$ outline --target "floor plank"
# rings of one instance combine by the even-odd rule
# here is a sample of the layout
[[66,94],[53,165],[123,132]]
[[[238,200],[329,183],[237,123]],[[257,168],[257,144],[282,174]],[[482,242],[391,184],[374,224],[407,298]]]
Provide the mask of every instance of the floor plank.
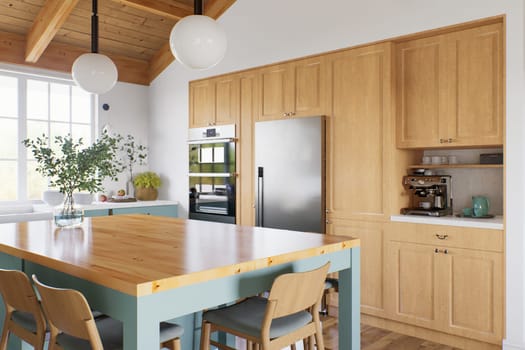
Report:
[[[421,339],[392,332],[363,324],[361,327],[361,350],[460,350],[455,348],[448,346],[431,342]],[[323,332],[326,350],[338,350],[338,336],[337,319],[332,317],[322,318],[323,326]]]

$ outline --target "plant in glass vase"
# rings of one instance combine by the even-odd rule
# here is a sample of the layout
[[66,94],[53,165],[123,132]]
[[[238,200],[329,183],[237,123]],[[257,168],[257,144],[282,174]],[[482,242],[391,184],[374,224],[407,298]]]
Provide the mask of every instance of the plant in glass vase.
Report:
[[147,154],[147,147],[140,144],[136,142],[133,135],[128,134],[123,140],[121,144],[120,150],[123,154],[124,161],[123,159],[124,166],[129,172],[129,178],[127,182],[127,194],[132,197],[134,196],[134,189],[133,182],[134,178],[133,173],[133,167],[135,164],[142,165],[146,164]]
[[94,193],[103,190],[102,181],[106,176],[115,181],[123,168],[121,162],[117,160],[120,138],[110,136],[105,132],[94,143],[88,146],[84,146],[82,138],[74,141],[70,135],[64,136],[56,136],[54,140],[56,147],[50,147],[48,137],[44,135],[33,140],[25,138],[22,142],[32,153],[38,164],[36,171],[49,179],[49,186],[58,188],[65,196],[63,207],[55,214],[55,223],[59,226],[71,226],[83,221],[83,212],[74,208],[73,191],[82,190]]

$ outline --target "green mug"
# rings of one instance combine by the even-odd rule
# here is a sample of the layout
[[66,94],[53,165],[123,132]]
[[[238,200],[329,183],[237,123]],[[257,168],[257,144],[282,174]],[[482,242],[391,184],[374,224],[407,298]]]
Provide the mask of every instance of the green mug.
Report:
[[487,216],[489,211],[490,203],[488,198],[483,196],[473,196],[472,199],[472,216],[476,217],[480,217]]
[[462,210],[463,214],[463,216],[467,217],[471,217],[472,215],[472,208],[468,207],[467,208],[463,208]]

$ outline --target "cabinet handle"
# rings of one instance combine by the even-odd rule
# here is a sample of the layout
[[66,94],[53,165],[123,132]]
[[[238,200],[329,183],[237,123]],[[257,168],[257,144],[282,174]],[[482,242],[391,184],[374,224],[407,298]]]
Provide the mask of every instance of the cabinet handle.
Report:
[[325,220],[326,225],[327,224],[331,224],[332,222],[331,221],[327,219],[328,220]]
[[446,142],[445,139],[440,138],[439,141],[441,143],[445,143]]
[[455,142],[454,141],[454,139],[450,138],[446,141],[449,143]]
[[435,234],[436,237],[441,240],[444,240],[448,238],[448,235],[446,234]]
[[444,249],[443,252],[444,254],[448,254],[448,249]]
[[290,112],[289,115],[294,116],[295,116],[296,113],[294,112]]
[[434,252],[437,253],[439,253],[441,251],[437,248],[435,248]]

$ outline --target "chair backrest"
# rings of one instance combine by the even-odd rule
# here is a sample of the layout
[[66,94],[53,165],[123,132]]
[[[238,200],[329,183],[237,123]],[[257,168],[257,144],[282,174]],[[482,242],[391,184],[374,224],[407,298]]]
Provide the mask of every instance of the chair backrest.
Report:
[[273,318],[282,317],[288,315],[310,308],[320,301],[323,292],[325,280],[330,266],[330,261],[320,268],[305,272],[283,274],[277,277],[273,283],[268,300],[275,302],[275,308],[271,316]]
[[52,332],[58,330],[65,333],[79,338],[84,339],[96,344],[98,348],[102,349],[102,345],[98,331],[88,303],[83,294],[76,290],[56,288],[48,286],[40,282],[35,275],[32,275],[33,280],[41,297],[41,303],[49,323]]
[[41,321],[45,323],[45,321],[37,297],[30,281],[26,274],[21,271],[13,270],[6,270],[0,269],[0,293],[2,296],[7,309],[31,313],[37,322]]

